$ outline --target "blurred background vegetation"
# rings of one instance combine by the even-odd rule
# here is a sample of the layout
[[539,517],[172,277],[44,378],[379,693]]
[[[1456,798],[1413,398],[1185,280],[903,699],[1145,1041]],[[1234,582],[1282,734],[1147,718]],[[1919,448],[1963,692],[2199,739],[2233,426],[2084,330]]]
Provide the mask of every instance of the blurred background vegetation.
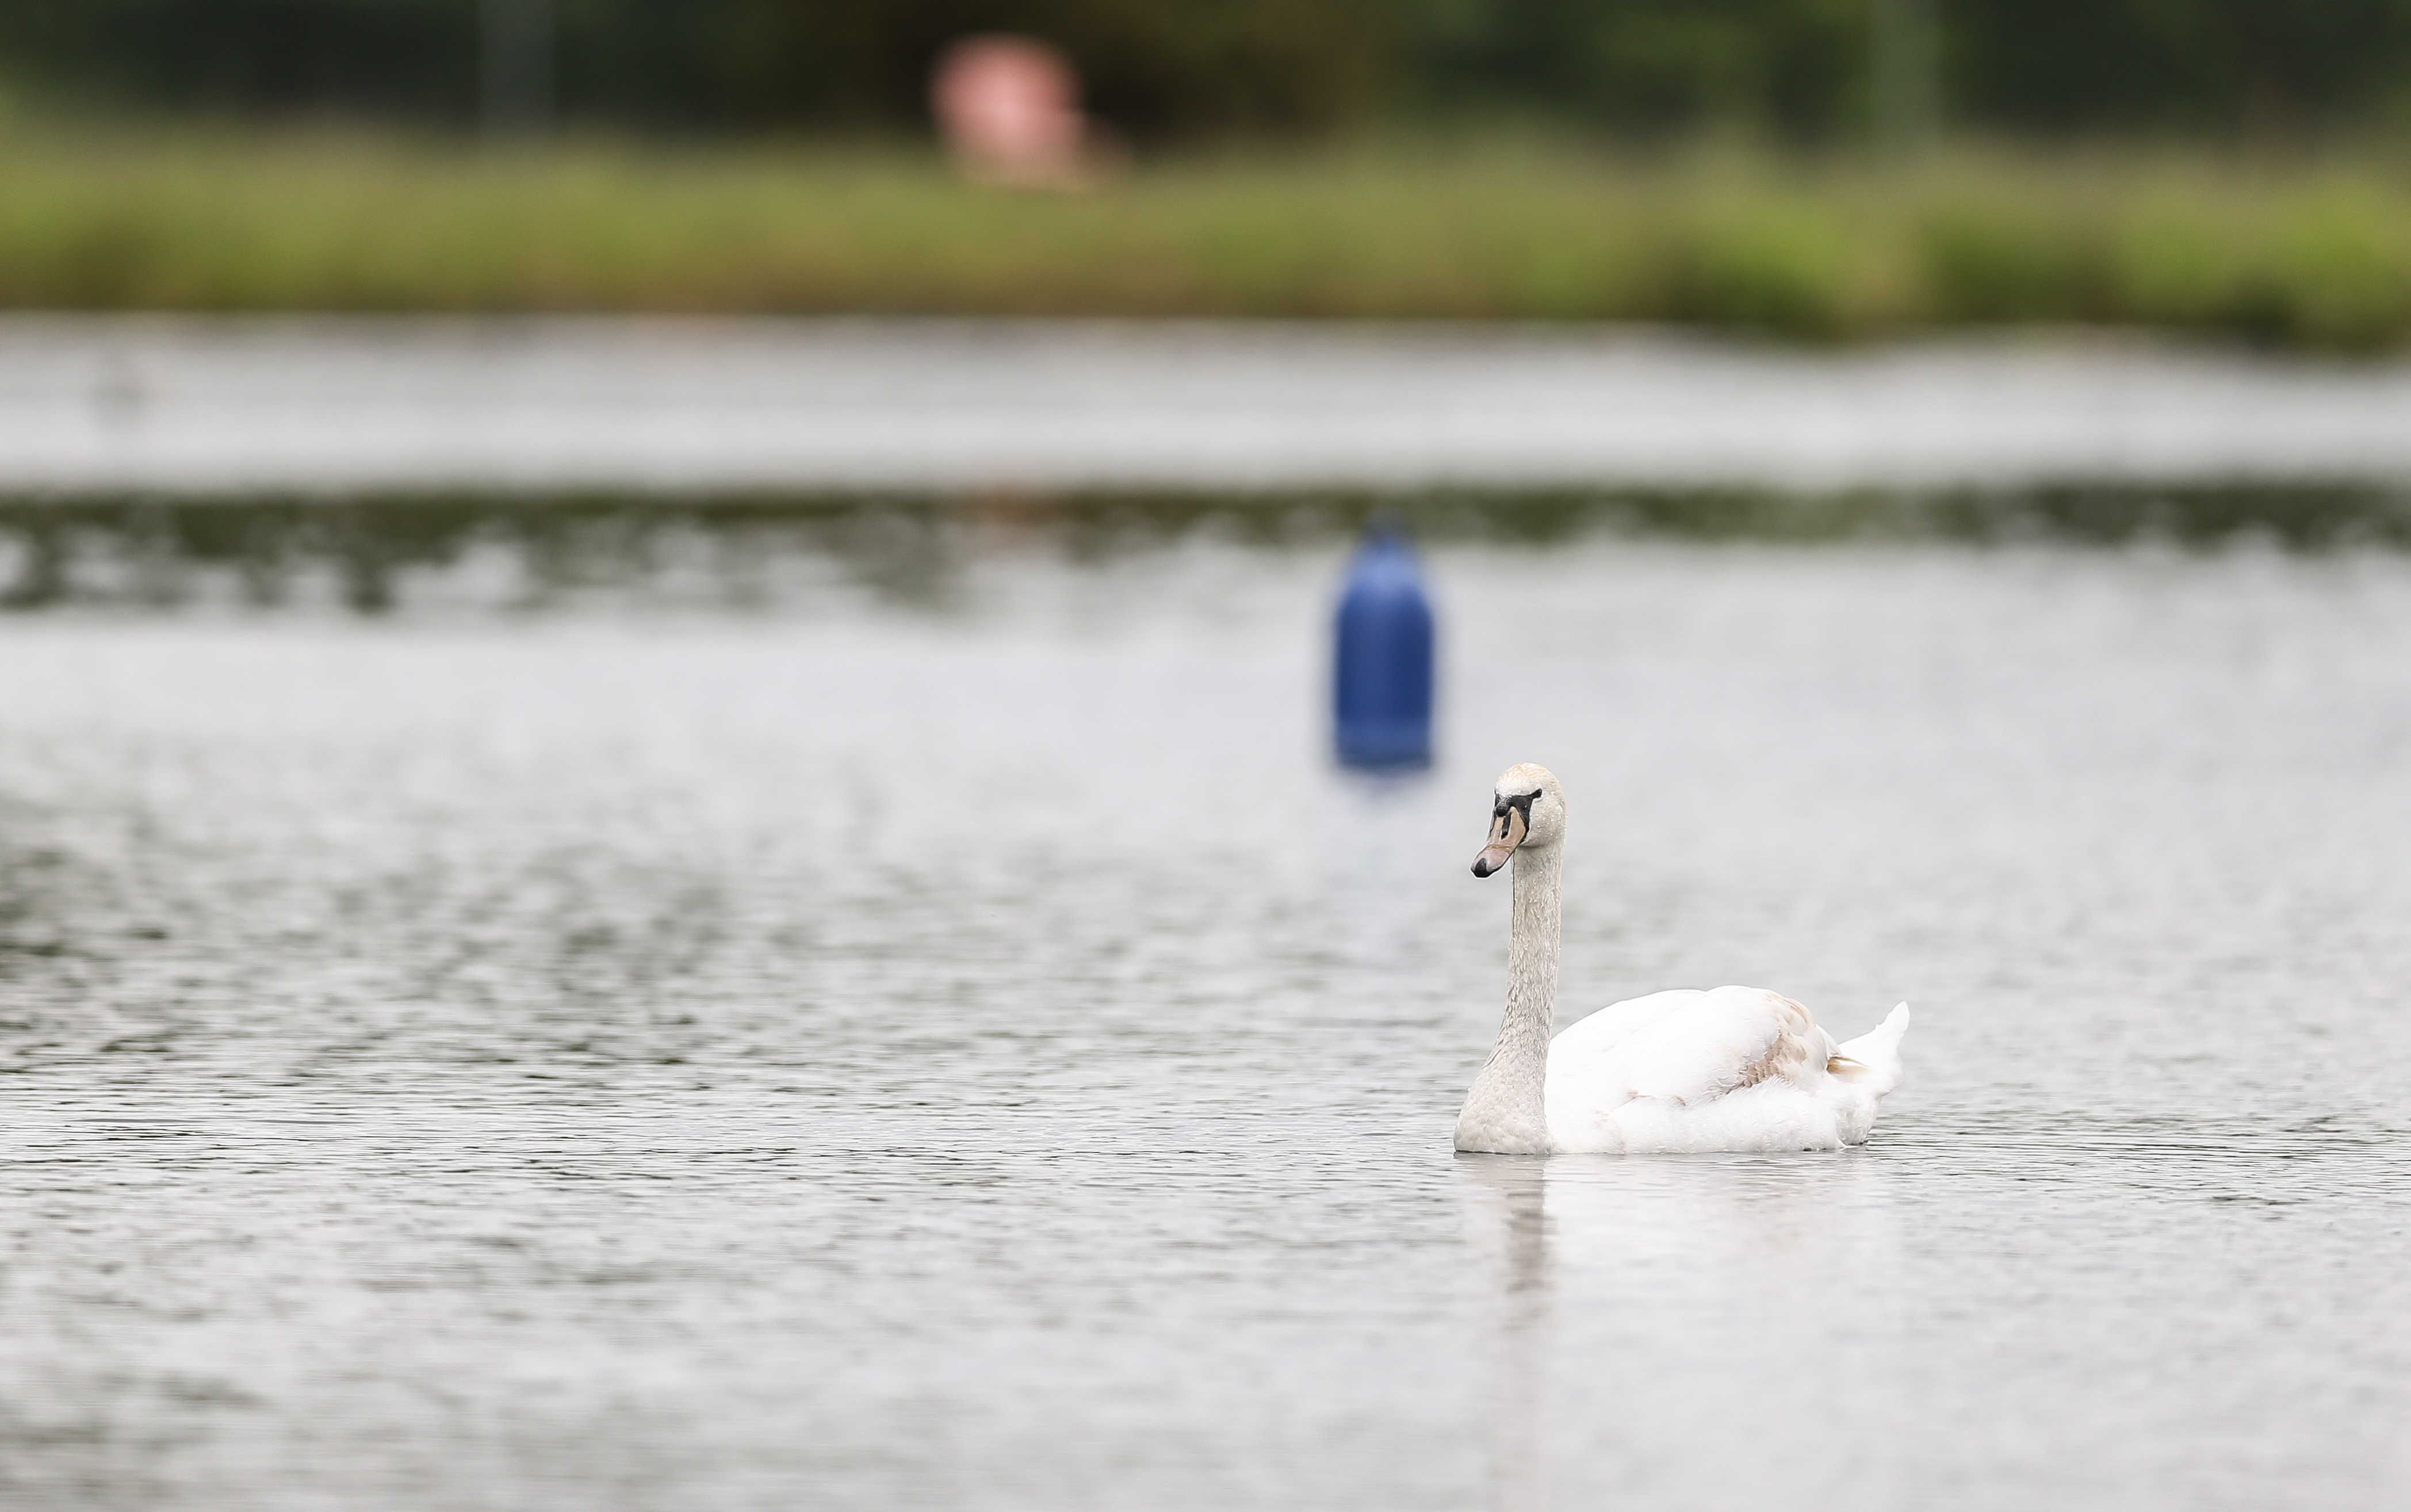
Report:
[[[2140,322],[2337,347],[2386,347],[2411,329],[2411,0],[7,0],[0,14],[0,303],[50,308],[625,309],[1656,319],[1835,338],[1958,322]],[[959,184],[928,144],[926,83],[932,58],[960,36],[1001,29],[1046,38],[1077,65],[1090,110],[1130,149],[1132,168],[1086,195],[1015,193]]]
[[454,126],[477,119],[482,52],[515,10],[533,10],[548,32],[557,109],[574,123],[726,132],[773,127],[912,132],[921,126],[928,65],[944,45],[967,34],[1001,30],[1042,36],[1066,51],[1082,73],[1093,110],[1140,142],[1360,126],[1379,121],[1513,117],[1646,135],[1732,126],[1807,141],[1862,138],[1880,105],[1888,46],[1909,70],[1929,66],[1952,124],[2024,133],[2172,132],[2273,141],[2402,123],[2411,114],[2411,0],[12,0],[0,10],[0,66],[22,94],[154,111],[368,116]]

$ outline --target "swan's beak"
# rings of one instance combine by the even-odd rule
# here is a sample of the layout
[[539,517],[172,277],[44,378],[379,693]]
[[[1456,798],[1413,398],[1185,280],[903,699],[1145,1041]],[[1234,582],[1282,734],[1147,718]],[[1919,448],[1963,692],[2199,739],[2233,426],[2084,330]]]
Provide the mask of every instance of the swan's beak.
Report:
[[1484,879],[1506,866],[1512,854],[1527,835],[1527,821],[1526,807],[1501,800],[1494,812],[1494,820],[1486,842],[1472,865],[1473,876]]

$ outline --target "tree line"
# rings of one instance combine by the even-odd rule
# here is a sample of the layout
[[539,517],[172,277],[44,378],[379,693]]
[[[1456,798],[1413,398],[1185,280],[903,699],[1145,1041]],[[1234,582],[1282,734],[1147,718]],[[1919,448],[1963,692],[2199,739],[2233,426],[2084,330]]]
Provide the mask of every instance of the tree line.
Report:
[[2275,139],[2411,125],[2411,0],[9,0],[0,7],[0,79],[16,97],[69,108],[244,116],[331,115],[470,126],[515,88],[563,121],[649,129],[901,131],[921,129],[928,63],[950,40],[976,31],[1015,31],[1051,39],[1076,62],[1093,111],[1134,141],[1331,131],[1373,123],[1504,118],[1649,137],[1726,128],[1804,141],[1849,140],[1876,128],[1892,99],[1931,98],[1930,111],[1954,129],[2030,134],[2165,134]]

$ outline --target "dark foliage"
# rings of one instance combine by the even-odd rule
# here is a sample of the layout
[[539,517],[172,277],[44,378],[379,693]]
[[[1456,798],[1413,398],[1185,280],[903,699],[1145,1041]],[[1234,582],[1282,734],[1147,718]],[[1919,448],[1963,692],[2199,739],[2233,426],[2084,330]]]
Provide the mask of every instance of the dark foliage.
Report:
[[[1049,37],[1074,55],[1097,112],[1133,137],[1321,129],[1384,112],[1512,112],[1645,134],[1729,121],[1801,138],[1847,138],[1866,128],[1875,0],[551,0],[559,103],[570,119],[715,129],[917,126],[928,63],[948,41],[972,31],[1008,30]],[[2051,132],[2142,128],[2283,137],[2411,112],[2411,0],[1929,0],[1939,26],[1947,114],[1959,124]],[[467,124],[477,112],[481,7],[513,0],[8,0],[0,7],[0,68],[33,89],[99,103],[246,113],[335,112]]]
[[2029,129],[2062,130],[2071,126],[2191,130],[2281,137],[2411,109],[2411,0],[1947,0],[1953,100],[1968,117]]
[[1865,68],[1870,54],[1868,0],[1409,0],[1392,8],[1395,77],[1410,100],[1425,107],[1512,110],[1646,133],[1718,120],[1799,136],[1830,136],[1853,130],[1864,118]]
[[9,0],[0,7],[0,62],[16,78],[78,94],[173,109],[197,107],[247,110],[338,109],[358,113],[462,115],[475,107],[476,0]]
[[[1367,0],[551,0],[560,100],[571,118],[723,128],[782,125],[893,128],[919,124],[928,65],[946,44],[972,32],[1014,30],[1052,39],[1074,56],[1096,112],[1134,135],[1217,129],[1292,130],[1324,126],[1368,108],[1384,61],[1384,31]],[[11,0],[0,9],[0,66],[34,84],[110,101],[243,112],[336,111],[466,123],[476,109],[482,0]]]

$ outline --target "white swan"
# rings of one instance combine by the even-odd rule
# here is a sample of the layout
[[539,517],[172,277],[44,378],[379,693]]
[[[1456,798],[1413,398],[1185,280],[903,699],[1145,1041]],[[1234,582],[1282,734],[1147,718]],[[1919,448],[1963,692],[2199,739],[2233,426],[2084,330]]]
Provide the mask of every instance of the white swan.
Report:
[[1469,1094],[1455,1127],[1459,1151],[1516,1154],[1707,1152],[1836,1148],[1866,1140],[1882,1098],[1900,1080],[1900,1041],[1910,1018],[1902,1003],[1873,1032],[1838,1046],[1801,1005],[1769,990],[1737,987],[1664,991],[1612,1005],[1551,1039],[1558,953],[1564,795],[1556,776],[1527,763],[1508,769],[1496,787],[1492,829],[1472,870],[1480,878],[1512,865],[1512,921],[1508,1000],[1497,1044]]

